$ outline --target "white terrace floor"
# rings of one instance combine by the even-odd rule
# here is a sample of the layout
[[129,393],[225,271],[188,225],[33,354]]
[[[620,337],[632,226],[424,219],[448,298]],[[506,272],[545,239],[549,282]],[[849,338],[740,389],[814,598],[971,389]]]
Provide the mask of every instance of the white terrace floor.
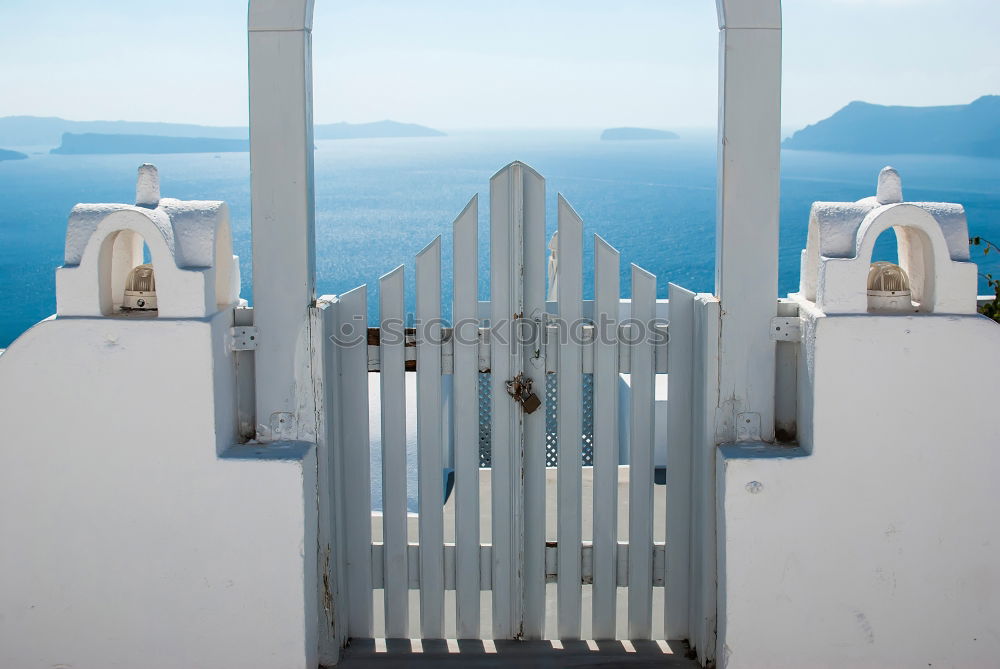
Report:
[[[490,543],[490,506],[491,492],[490,479],[491,469],[480,469],[481,543]],[[618,541],[628,541],[628,467],[619,467],[618,518]],[[583,541],[592,540],[593,498],[593,467],[583,467]],[[555,510],[557,469],[548,467],[546,487],[546,540],[556,541],[556,521]],[[657,485],[654,489],[654,541],[661,542],[665,541],[665,486]],[[549,639],[556,637],[556,584],[550,582],[547,586],[545,636]],[[618,588],[617,611],[617,639],[626,639],[627,608],[627,588]],[[582,638],[590,638],[592,613],[591,586],[583,585]],[[663,630],[664,588],[653,588],[653,630]],[[410,590],[410,638],[419,638],[419,594],[417,590]],[[374,598],[375,637],[384,637],[384,609],[383,592],[377,589]],[[482,635],[488,638],[491,628],[491,592],[483,591],[481,602]],[[454,493],[444,507],[445,521],[445,542],[454,542]],[[455,606],[454,591],[447,591],[445,603],[445,630],[455,630]],[[410,543],[416,542],[418,537],[418,516],[410,513],[408,532]],[[379,542],[382,536],[381,514],[373,514],[372,540]],[[599,666],[588,664],[555,666]],[[613,662],[602,666],[619,666]],[[551,652],[551,644],[546,647]]]

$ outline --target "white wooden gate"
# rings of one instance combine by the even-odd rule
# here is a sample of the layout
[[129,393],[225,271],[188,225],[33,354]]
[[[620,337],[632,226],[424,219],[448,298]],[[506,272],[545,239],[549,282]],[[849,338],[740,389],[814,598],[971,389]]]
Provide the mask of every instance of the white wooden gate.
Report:
[[[492,177],[490,192],[490,302],[478,302],[478,201],[475,196],[454,223],[451,322],[442,321],[440,236],[416,257],[416,310],[409,324],[404,308],[404,268],[399,267],[380,278],[379,328],[369,329],[364,285],[338,298],[336,307],[337,404],[331,419],[339,421],[334,447],[343,470],[340,520],[346,566],[347,634],[353,638],[374,636],[373,593],[383,590],[385,637],[409,637],[409,592],[419,590],[420,637],[426,638],[479,638],[484,590],[492,593],[492,639],[542,638],[545,631],[546,583],[556,583],[557,639],[580,639],[583,587],[592,584],[592,637],[599,640],[616,637],[618,587],[627,587],[627,638],[662,638],[663,629],[653,630],[653,589],[665,585],[665,544],[654,542],[654,492],[655,374],[667,372],[667,330],[657,322],[656,277],[633,264],[631,301],[619,298],[619,252],[594,235],[594,300],[583,300],[583,223],[563,197],[558,199],[557,300],[546,302],[545,181],[538,173],[522,163],[512,163]],[[382,538],[372,541],[368,375],[379,371],[381,427]],[[408,535],[406,402],[407,374],[415,374],[419,536]],[[593,518],[592,541],[583,541],[582,476],[584,376],[592,385]],[[488,415],[490,436],[490,543],[480,542],[480,441],[481,415]],[[555,417],[558,449],[556,508],[546,508],[546,412]],[[618,541],[619,439],[628,437],[628,542]],[[508,380],[529,378],[542,406],[529,414],[508,393]],[[454,472],[454,542],[446,543],[442,492],[449,464]],[[455,626],[445,629],[445,593],[455,590]],[[622,374],[629,374],[627,416],[618,407]],[[557,514],[556,541],[546,540],[546,512]],[[480,406],[481,378],[489,374],[489,411]]]

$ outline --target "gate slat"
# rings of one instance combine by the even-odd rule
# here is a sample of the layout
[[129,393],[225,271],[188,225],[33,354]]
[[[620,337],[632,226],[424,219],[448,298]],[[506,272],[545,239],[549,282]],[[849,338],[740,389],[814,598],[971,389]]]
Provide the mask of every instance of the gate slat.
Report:
[[456,614],[456,636],[461,639],[472,639],[480,637],[480,586],[479,467],[478,324],[478,195],[469,203],[453,225],[453,385],[453,417],[455,450]]
[[439,235],[416,256],[416,319],[418,480],[419,524],[420,624],[422,637],[426,639],[444,639],[444,589],[443,482],[444,451],[442,403],[441,300],[441,239]]
[[594,293],[595,297],[594,316],[595,335],[594,348],[593,410],[594,414],[593,443],[594,455],[593,530],[593,639],[614,639],[616,628],[617,574],[618,453],[618,319],[620,295],[620,257],[618,251],[599,236],[594,235]]
[[520,410],[507,394],[505,382],[516,374],[518,351],[510,345],[513,333],[512,316],[520,309],[520,229],[523,193],[520,182],[520,166],[515,163],[504,168],[491,179],[490,214],[490,264],[491,340],[496,343],[490,347],[491,391],[491,457],[493,593],[493,637],[501,639],[512,638],[520,621],[521,588],[518,565],[520,554],[520,455],[514,444],[520,441]]
[[[523,537],[523,609],[522,636],[526,639],[543,639],[545,615],[545,522],[546,497],[545,493],[546,409],[545,389],[546,379],[545,349],[538,341],[524,341],[521,353],[525,375],[533,381],[534,389],[542,404],[533,414],[523,414]],[[545,310],[547,268],[545,220],[545,180],[527,166],[523,166],[523,310],[525,318],[531,320],[534,336],[540,336]]]
[[650,639],[652,631],[653,512],[655,365],[653,344],[649,330],[655,317],[656,277],[645,270],[632,264],[632,289],[631,318],[633,322],[633,339],[631,347],[630,450],[629,481],[629,552],[628,627],[630,639]]
[[668,382],[668,445],[666,537],[666,586],[668,595],[665,599],[665,639],[687,638],[689,634],[688,622],[691,580],[690,564],[692,495],[692,452],[694,368],[694,323],[695,293],[671,283],[669,289],[670,306],[669,317],[670,343],[668,353],[670,360]]
[[345,535],[347,572],[349,576],[346,580],[349,605],[348,635],[357,638],[370,638],[373,634],[372,604],[371,531],[371,493],[369,415],[367,340],[367,287],[363,285],[339,297],[337,334],[345,339],[339,349],[341,376],[339,380],[339,400],[342,416],[352,417],[340,422],[339,429],[343,451],[344,469],[342,473],[343,497],[345,512]]
[[380,332],[382,459],[385,631],[387,638],[407,638],[409,634],[408,598],[407,519],[406,424],[404,332],[404,267],[400,266],[380,278]]
[[558,439],[557,517],[558,561],[558,631],[560,639],[579,639],[581,630],[582,586],[581,582],[582,508],[582,351],[579,334],[582,312],[582,220],[560,194],[558,201],[558,266],[557,270],[559,318],[562,328],[557,367],[558,393],[557,427]]

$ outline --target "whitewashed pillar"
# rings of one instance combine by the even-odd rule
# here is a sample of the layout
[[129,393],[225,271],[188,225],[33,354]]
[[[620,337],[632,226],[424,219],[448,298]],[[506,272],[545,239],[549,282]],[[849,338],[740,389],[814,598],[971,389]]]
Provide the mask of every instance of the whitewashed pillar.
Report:
[[776,313],[778,265],[781,69],[781,0],[717,0],[720,30],[720,96],[716,278],[716,292],[721,302],[720,387],[716,429],[716,441],[774,441],[775,344],[769,337],[770,320]]
[[315,278],[311,45],[313,0],[249,0],[249,54],[250,136],[254,322],[259,331],[256,355],[256,419],[258,440],[312,438],[312,427],[298,417],[307,404],[311,386],[308,367],[308,309],[315,297]]

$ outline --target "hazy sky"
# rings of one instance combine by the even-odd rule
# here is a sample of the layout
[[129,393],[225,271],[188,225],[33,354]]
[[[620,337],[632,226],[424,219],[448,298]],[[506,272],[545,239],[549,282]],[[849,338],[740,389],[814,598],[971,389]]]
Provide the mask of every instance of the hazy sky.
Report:
[[[711,127],[716,123],[717,35],[715,0],[316,0],[314,31],[315,119],[319,122],[395,119],[445,128],[654,126],[659,127]],[[0,0],[0,116],[20,114],[60,116],[77,120],[120,119],[235,125],[246,124],[246,0],[169,0],[155,3],[130,0]],[[824,118],[851,100],[914,105],[966,103],[986,93],[1000,93],[1000,2],[996,0],[784,0],[784,124],[794,127]]]

